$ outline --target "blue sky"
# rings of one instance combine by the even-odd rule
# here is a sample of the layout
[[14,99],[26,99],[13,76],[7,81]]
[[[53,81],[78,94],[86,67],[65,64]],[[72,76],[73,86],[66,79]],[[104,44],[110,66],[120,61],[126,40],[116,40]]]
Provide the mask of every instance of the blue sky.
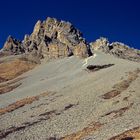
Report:
[[40,19],[43,20],[48,16],[53,17],[64,20],[69,21],[75,25],[84,35],[84,36],[89,42],[93,41],[101,36],[107,37],[111,41],[119,41],[129,45],[132,47],[140,49],[140,0],[23,0],[1,0],[0,3],[0,47],[2,47],[8,35],[11,35],[16,38],[22,40],[25,34],[29,34],[32,32],[35,22]]

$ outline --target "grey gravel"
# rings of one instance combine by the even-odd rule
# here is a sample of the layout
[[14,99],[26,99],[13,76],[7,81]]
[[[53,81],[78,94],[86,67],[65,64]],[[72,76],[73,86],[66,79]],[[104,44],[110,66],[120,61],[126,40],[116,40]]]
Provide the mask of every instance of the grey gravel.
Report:
[[[133,71],[140,67],[139,63],[127,61],[128,60],[119,59],[112,56],[97,52],[96,51],[97,56],[88,59],[88,64],[83,66],[85,60],[77,57],[73,57],[56,60],[49,62],[44,62],[31,71],[24,74],[20,77],[27,77],[22,80],[22,85],[16,89],[6,94],[0,95],[0,108],[4,107],[18,100],[28,97],[40,94],[44,92],[49,91],[49,95],[38,100],[29,105],[25,105],[25,106],[14,111],[0,116],[0,130],[8,129],[9,127],[14,126],[18,127],[27,122],[33,123],[41,118],[40,114],[51,111],[55,110],[57,113],[52,114],[50,118],[46,120],[42,120],[38,122],[19,131],[13,132],[6,136],[5,140],[45,140],[50,137],[54,136],[58,138],[62,137],[68,134],[71,134],[80,130],[81,130],[87,126],[92,122],[99,122],[104,124],[100,129],[100,130],[82,139],[89,140],[106,140],[125,131],[140,125],[140,89],[139,85],[140,81],[140,76],[130,85],[130,87],[121,94],[116,97],[109,100],[103,100],[100,96],[113,89],[112,86],[121,81],[122,77],[127,77],[127,72]],[[102,117],[101,116],[109,112],[129,105],[130,103],[134,103],[132,107],[128,110],[120,117],[113,119],[110,118],[110,116]],[[111,64],[115,64],[114,66],[95,72],[88,72],[85,70],[87,65],[92,65]],[[123,101],[123,98],[130,95],[128,101]],[[65,111],[65,107],[70,105],[74,105]],[[119,100],[119,103],[115,104],[113,103]],[[60,113],[59,116],[55,114]]]

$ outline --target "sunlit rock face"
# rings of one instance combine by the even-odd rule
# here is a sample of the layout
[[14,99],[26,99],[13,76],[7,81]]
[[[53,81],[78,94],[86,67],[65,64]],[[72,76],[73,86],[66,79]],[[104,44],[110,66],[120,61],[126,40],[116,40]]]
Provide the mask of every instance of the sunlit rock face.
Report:
[[81,32],[77,29],[70,23],[68,22],[62,21],[56,20],[58,19],[48,17],[45,21],[37,21],[37,22],[34,27],[33,31],[31,35],[25,35],[24,39],[22,42],[17,40],[10,36],[5,43],[3,50],[4,52],[7,51],[11,53],[15,53],[17,54],[24,53],[36,55],[40,57],[41,58],[52,58],[67,57],[73,55],[81,57],[87,57],[92,54],[91,53],[89,45],[83,37]]
[[95,41],[90,43],[91,46],[93,50],[99,50],[104,52],[108,52],[109,50],[109,42],[107,38],[102,37],[100,38]]
[[90,51],[88,43],[87,43],[84,38],[83,40],[82,33],[74,27],[71,23],[63,21],[58,21],[57,19],[48,17],[45,21],[41,22],[42,21],[38,21],[35,25],[33,32],[30,36],[28,35],[26,35],[23,41],[23,43],[25,47],[26,52],[32,52],[33,50],[37,51],[37,53],[43,57],[53,58],[66,57],[73,55],[75,55],[81,57],[87,57],[90,55]]
[[128,46],[122,43],[118,42],[109,43],[108,39],[103,37],[100,38],[95,41],[90,43],[90,45],[93,51],[97,50],[102,52],[110,54],[120,58],[127,59],[133,61],[135,61],[140,62],[140,51],[133,48],[131,48]]
[[111,47],[110,53],[118,57],[134,61],[136,61],[140,62],[140,51],[135,49],[131,48],[128,46],[122,43],[118,42],[114,42],[110,44],[110,49]]

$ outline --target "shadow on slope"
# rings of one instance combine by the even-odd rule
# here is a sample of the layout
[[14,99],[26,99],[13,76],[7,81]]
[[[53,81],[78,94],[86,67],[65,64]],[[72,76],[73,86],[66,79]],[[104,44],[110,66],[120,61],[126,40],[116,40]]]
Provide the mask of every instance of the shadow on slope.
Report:
[[115,64],[107,64],[105,65],[89,65],[87,66],[87,70],[91,72],[97,71],[103,69],[113,66]]

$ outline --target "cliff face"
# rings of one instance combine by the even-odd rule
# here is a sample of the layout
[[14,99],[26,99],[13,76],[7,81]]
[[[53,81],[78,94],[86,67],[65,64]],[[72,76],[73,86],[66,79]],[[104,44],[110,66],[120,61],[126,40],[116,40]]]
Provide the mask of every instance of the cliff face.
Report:
[[69,56],[74,55],[81,57],[88,57],[90,54],[90,50],[89,45],[82,36],[82,33],[74,27],[71,23],[63,21],[58,21],[57,19],[48,17],[44,22],[43,20],[43,22],[39,20],[35,25],[33,32],[31,35],[25,35],[24,39],[21,43],[21,41],[18,41],[12,37],[9,37],[5,43],[3,50],[3,51],[7,51],[11,53],[15,53],[18,54],[23,53],[27,53],[34,54],[42,58],[43,57],[54,58],[65,57]]
[[105,53],[113,55],[120,58],[127,59],[133,61],[135,61],[140,62],[140,51],[135,49],[131,48],[128,46],[122,43],[118,42],[109,43],[108,39],[106,38],[100,37],[102,38],[98,39],[94,42],[90,43],[92,49],[95,50],[101,51]]

